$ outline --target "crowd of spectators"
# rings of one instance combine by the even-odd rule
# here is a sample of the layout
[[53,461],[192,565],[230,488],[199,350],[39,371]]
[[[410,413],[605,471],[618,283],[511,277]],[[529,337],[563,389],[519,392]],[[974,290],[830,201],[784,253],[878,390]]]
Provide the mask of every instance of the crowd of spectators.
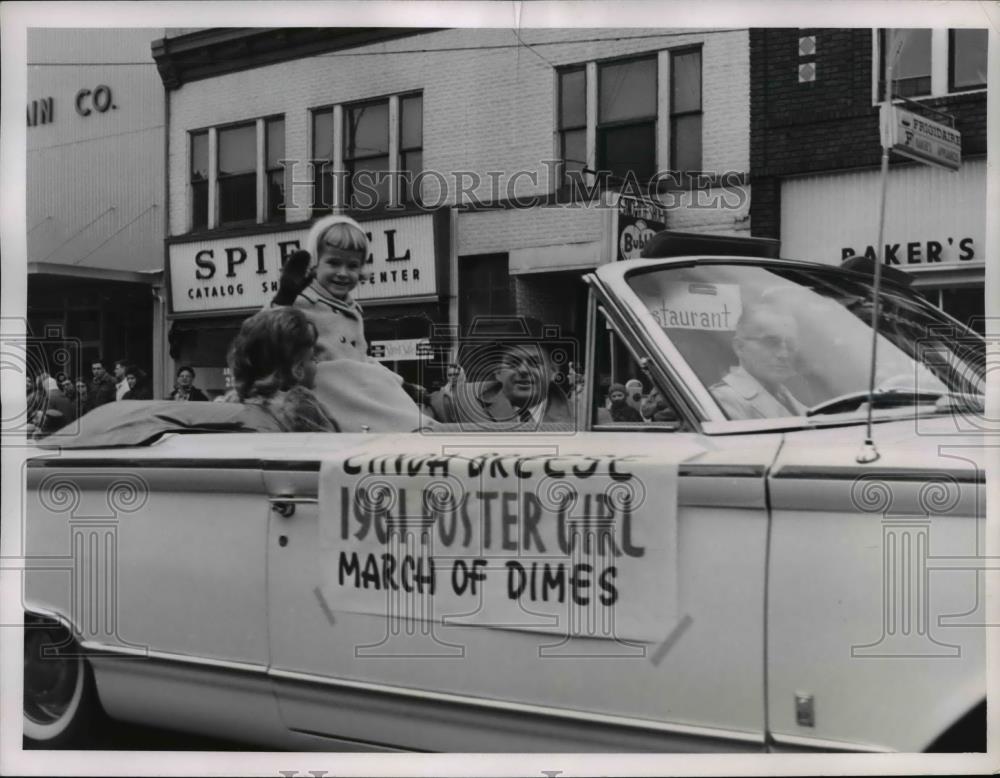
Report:
[[[26,378],[26,414],[28,435],[32,438],[39,438],[62,429],[96,407],[123,400],[148,400],[153,398],[151,382],[147,372],[127,359],[116,359],[109,374],[105,361],[99,357],[91,363],[89,380],[83,376],[75,377],[60,371],[53,376],[44,370]],[[182,366],[177,370],[175,386],[169,397],[179,401],[209,401],[207,395],[194,385],[195,371],[192,367]]]

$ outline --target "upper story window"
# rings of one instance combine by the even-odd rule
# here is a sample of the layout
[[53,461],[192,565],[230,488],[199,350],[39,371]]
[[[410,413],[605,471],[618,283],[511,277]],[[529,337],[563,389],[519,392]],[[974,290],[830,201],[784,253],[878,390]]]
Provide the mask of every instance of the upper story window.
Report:
[[340,204],[352,209],[361,209],[413,201],[416,197],[412,184],[423,168],[423,143],[422,94],[414,93],[350,104],[321,108],[312,110],[313,214],[327,212]]
[[656,171],[657,69],[656,56],[631,61],[606,63],[598,65],[598,98],[597,159],[598,169],[609,171],[613,180],[624,178],[629,171],[640,181],[648,180]]
[[988,32],[984,29],[904,29],[878,30],[879,84],[876,100],[883,98],[888,66],[886,53],[898,47],[899,53],[893,67],[893,96],[908,98],[930,97],[986,87],[987,43]]
[[[558,111],[557,130],[560,158],[563,165],[563,185],[583,177],[584,168],[610,176],[608,183],[615,187],[628,175],[643,183],[662,170],[699,171],[702,164],[702,84],[701,49],[662,51],[648,56],[571,66],[558,70]],[[659,99],[661,79],[666,79],[669,71],[669,89],[665,90],[665,104]]]
[[281,161],[284,156],[284,117],[274,117],[217,128],[211,128],[190,133],[190,229],[202,229],[251,222],[261,223],[280,220],[283,214],[285,186],[284,171]]
[[401,97],[399,101],[399,145],[397,169],[401,174],[399,196],[400,202],[414,202],[418,197],[418,193],[414,191],[413,183],[416,177],[423,169],[423,148],[422,93]]
[[986,87],[988,36],[988,29],[955,29],[949,31],[949,91],[955,92]]
[[699,171],[702,166],[702,82],[701,49],[672,53],[671,68],[671,98],[670,113],[671,119],[670,136],[672,169],[686,171]]
[[366,208],[378,203],[389,203],[389,101],[384,99],[344,107],[344,137],[343,154],[345,177],[345,202],[351,208]]
[[558,76],[559,106],[558,126],[561,158],[563,162],[563,175],[566,183],[573,179],[580,179],[583,169],[587,167],[587,123],[586,100],[586,71],[582,65],[561,71]]
[[218,177],[219,225],[255,220],[256,215],[256,126],[252,123],[218,130]]
[[192,206],[192,229],[203,229],[208,227],[209,207],[209,163],[208,130],[190,134],[190,182]]

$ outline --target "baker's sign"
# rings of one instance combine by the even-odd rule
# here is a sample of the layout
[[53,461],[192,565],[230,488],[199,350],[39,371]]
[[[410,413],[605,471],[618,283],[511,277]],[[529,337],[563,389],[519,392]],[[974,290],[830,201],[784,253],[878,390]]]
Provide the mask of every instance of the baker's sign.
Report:
[[[471,456],[395,452],[382,455],[365,454],[323,464],[320,475],[320,532],[323,590],[327,601],[346,611],[463,626],[512,629],[578,637],[658,641],[676,617],[676,464],[636,456],[520,455],[501,453]],[[388,602],[401,598],[404,604],[389,613]]]

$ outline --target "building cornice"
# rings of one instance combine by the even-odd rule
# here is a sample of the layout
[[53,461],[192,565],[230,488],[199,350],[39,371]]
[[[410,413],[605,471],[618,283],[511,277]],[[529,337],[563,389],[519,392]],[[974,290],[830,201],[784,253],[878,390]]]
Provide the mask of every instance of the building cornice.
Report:
[[437,31],[438,28],[211,28],[153,41],[151,51],[166,90],[177,89],[186,83],[281,62]]

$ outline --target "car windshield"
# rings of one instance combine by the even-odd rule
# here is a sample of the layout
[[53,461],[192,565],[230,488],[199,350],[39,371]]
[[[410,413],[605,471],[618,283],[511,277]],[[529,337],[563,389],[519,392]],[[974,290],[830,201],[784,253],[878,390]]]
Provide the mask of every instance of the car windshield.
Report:
[[[858,412],[866,408],[871,352],[872,288],[868,278],[834,269],[704,262],[632,272],[626,279],[647,310],[730,419],[753,419]],[[887,284],[881,291],[874,403],[876,408],[930,405],[939,410],[957,398],[980,403],[985,384],[985,347],[982,338],[961,327],[913,293]]]

